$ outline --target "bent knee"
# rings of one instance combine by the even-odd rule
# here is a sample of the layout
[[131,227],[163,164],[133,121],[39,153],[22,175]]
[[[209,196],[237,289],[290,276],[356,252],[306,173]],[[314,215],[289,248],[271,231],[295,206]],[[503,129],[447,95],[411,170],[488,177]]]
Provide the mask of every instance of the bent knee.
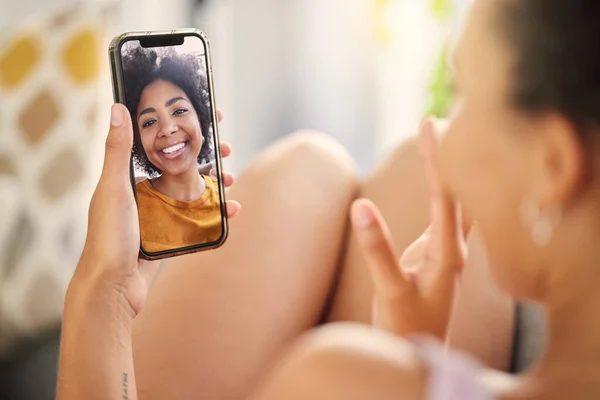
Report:
[[301,130],[290,134],[273,143],[262,152],[249,167],[249,172],[259,173],[267,171],[273,176],[278,174],[279,176],[291,178],[299,176],[313,178],[324,185],[330,185],[331,189],[339,189],[341,185],[345,188],[354,189],[358,186],[358,177],[356,165],[352,158],[343,146],[330,136],[317,131],[307,130]]
[[281,139],[280,145],[287,148],[290,156],[300,159],[307,156],[317,156],[325,163],[336,163],[339,168],[345,169],[350,173],[354,174],[357,168],[355,162],[342,144],[329,135],[318,131],[310,130],[298,130]]

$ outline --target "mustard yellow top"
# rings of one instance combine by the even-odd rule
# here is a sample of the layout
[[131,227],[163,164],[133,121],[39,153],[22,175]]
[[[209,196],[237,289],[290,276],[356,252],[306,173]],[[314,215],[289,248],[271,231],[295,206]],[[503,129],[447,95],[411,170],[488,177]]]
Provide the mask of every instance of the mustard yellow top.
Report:
[[203,176],[206,183],[206,190],[199,199],[187,202],[173,199],[155,190],[150,181],[146,179],[136,184],[142,246],[147,252],[156,252],[217,241],[222,236],[222,226],[218,182],[209,176]]

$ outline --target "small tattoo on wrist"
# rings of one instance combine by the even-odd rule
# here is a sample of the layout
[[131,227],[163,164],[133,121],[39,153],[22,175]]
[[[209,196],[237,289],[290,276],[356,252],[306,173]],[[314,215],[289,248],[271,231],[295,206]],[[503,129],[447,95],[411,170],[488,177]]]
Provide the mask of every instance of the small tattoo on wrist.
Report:
[[123,393],[122,400],[127,400],[129,399],[128,392],[128,374],[125,372],[123,372],[122,381],[123,379]]

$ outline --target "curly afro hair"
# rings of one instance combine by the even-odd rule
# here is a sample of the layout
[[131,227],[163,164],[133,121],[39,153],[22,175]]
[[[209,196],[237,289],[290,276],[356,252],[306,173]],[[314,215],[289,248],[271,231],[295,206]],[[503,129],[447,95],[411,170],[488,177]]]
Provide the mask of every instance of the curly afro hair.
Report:
[[207,161],[212,161],[214,157],[213,152],[210,100],[207,78],[205,74],[201,73],[201,57],[188,54],[180,54],[171,49],[149,49],[137,46],[127,49],[123,49],[122,60],[123,79],[125,95],[125,104],[132,116],[134,134],[133,155],[134,165],[151,176],[156,176],[162,172],[149,161],[142,145],[139,129],[137,125],[137,110],[142,93],[145,87],[156,80],[163,80],[171,83],[181,88],[190,100],[198,116],[204,141],[198,157],[198,162]]

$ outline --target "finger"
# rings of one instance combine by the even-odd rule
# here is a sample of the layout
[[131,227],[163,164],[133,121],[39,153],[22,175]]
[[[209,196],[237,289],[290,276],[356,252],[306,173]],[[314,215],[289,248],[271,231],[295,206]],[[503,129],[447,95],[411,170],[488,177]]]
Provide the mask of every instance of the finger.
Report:
[[459,240],[459,234],[462,230],[462,221],[458,224],[457,205],[453,198],[442,183],[439,172],[438,159],[438,143],[435,130],[434,121],[429,118],[423,125],[421,131],[421,137],[422,153],[424,160],[426,177],[431,199],[430,204],[430,208],[432,224],[432,234],[436,243],[440,246],[436,252],[439,256],[441,261],[453,261],[457,253],[457,244]]
[[228,218],[232,218],[237,215],[241,208],[241,206],[239,202],[232,200],[227,200],[226,204],[227,216]]
[[399,267],[398,260],[392,246],[389,230],[387,226],[376,207],[371,201],[361,199],[354,202],[351,209],[351,219],[353,227],[359,247],[367,262],[369,268],[375,291],[380,294],[384,295],[395,296],[405,290],[408,284]]
[[[225,172],[222,174],[223,184],[225,188],[227,188],[232,187],[235,181],[235,176],[233,173]],[[216,179],[217,179],[217,174],[216,169],[212,169],[210,172],[210,176]]]
[[221,157],[224,158],[225,158],[231,155],[232,151],[231,145],[229,143],[225,142],[221,142],[220,145]]
[[218,123],[222,122],[222,121],[224,117],[224,115],[222,111],[223,110],[217,109],[217,117]]
[[421,133],[422,152],[425,163],[426,175],[431,197],[431,216],[432,220],[431,241],[434,247],[428,255],[440,266],[433,276],[433,281],[430,290],[433,295],[442,299],[449,297],[453,291],[455,278],[461,267],[463,260],[462,243],[464,239],[462,235],[462,219],[456,203],[443,184],[439,174],[438,155],[438,144],[433,120],[429,120],[424,123]]
[[401,270],[408,281],[410,273],[418,277],[415,287],[420,293],[429,290],[436,280],[440,268],[437,262],[431,262],[431,257],[427,257],[431,247],[431,230],[429,227],[424,233],[407,248],[401,257],[400,262]]
[[402,271],[406,273],[408,271],[414,270],[420,266],[425,258],[430,238],[430,228],[428,228],[423,234],[407,247],[403,254],[401,255],[399,263]]
[[437,167],[438,158],[437,160],[438,141],[434,118],[428,118],[423,123],[420,130],[420,151],[424,164],[426,176],[426,182],[431,196],[438,196],[442,194],[442,186]]
[[131,118],[127,109],[123,104],[113,104],[111,110],[110,127],[106,142],[104,163],[101,180],[121,180],[129,182],[130,178],[130,164],[131,152],[133,144],[133,134]]
[[228,188],[232,186],[234,186],[233,185],[235,181],[235,177],[233,173],[225,172],[222,175],[223,183],[224,187]]
[[210,175],[210,174],[213,169],[214,165],[214,161],[199,166],[198,169],[199,174],[202,175]]
[[[438,172],[437,159],[438,143],[440,139],[450,126],[448,119],[431,119],[431,125],[433,128],[433,133],[432,137],[435,144],[433,148],[435,162],[436,162],[435,168]],[[459,205],[456,205],[457,211],[458,231],[460,238],[465,238],[469,235],[472,225],[472,221],[462,210]],[[433,180],[437,181],[437,185],[441,188],[439,189],[447,192],[443,187],[438,173],[436,173],[437,178],[432,176]],[[422,145],[422,152],[428,153],[428,150]]]
[[472,229],[473,225],[470,218],[466,217],[463,209],[461,205],[458,201],[455,201],[455,209],[457,228],[457,236],[458,240],[459,250],[461,260],[461,268],[463,263],[466,258],[466,249],[467,247],[466,242],[469,235]]
[[469,236],[473,227],[473,221],[470,217],[459,204],[457,206],[459,209],[460,216],[459,221],[462,221],[462,234],[465,239]]

